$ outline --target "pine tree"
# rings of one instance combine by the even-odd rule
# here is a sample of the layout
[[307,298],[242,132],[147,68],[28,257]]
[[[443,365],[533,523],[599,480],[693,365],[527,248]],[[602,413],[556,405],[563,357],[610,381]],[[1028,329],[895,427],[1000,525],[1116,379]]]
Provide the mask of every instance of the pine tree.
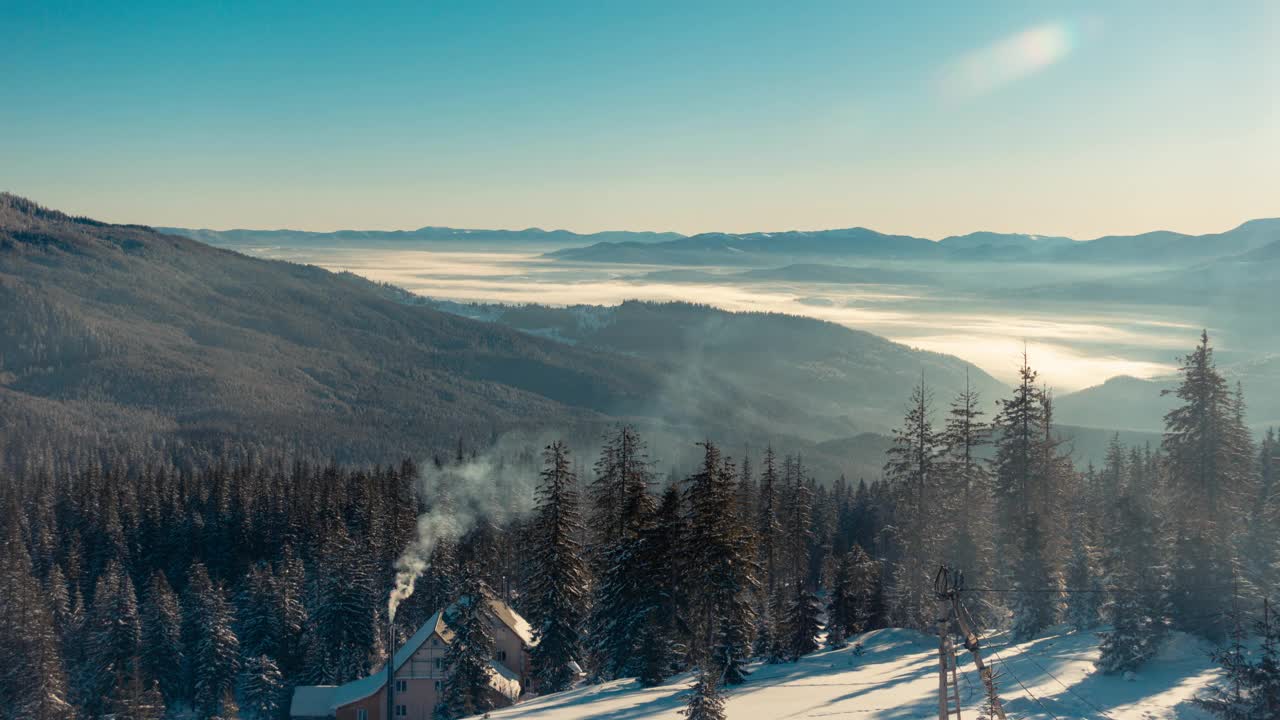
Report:
[[815,594],[804,586],[797,586],[797,593],[788,608],[786,625],[788,630],[787,645],[787,659],[794,662],[800,658],[819,649],[817,638],[822,630],[819,602]]
[[842,555],[837,562],[837,567],[829,590],[827,610],[827,647],[834,649],[839,649],[847,646],[847,638],[858,631],[856,589],[853,585],[854,579],[853,552]]
[[643,586],[650,593],[638,651],[640,660],[639,679],[644,686],[658,685],[675,670],[680,660],[680,628],[688,626],[680,619],[686,600],[684,572],[687,564],[680,555],[686,546],[687,527],[682,513],[680,492],[673,484],[663,494],[653,522],[644,535],[639,561],[644,579]]
[[931,396],[922,378],[920,384],[915,387],[901,428],[895,430],[884,471],[886,480],[894,486],[896,502],[896,531],[894,535],[899,547],[894,580],[894,612],[902,626],[923,629],[931,622],[932,601],[930,597],[933,573],[941,560],[942,524],[946,513],[942,503],[941,477],[936,464],[940,442],[932,427],[931,414]]
[[1163,446],[1173,498],[1176,555],[1179,559],[1173,574],[1173,603],[1176,625],[1211,639],[1224,635],[1219,616],[1203,618],[1208,587],[1220,587],[1238,564],[1232,539],[1242,519],[1249,518],[1242,505],[1253,484],[1254,457],[1250,435],[1244,424],[1244,400],[1237,391],[1234,395],[1216,367],[1207,332],[1201,335],[1200,344],[1184,358],[1179,386],[1172,392],[1181,403],[1166,414]]
[[1036,479],[1044,476],[1044,469],[1041,465],[1040,443],[1046,431],[1046,421],[1040,391],[1036,384],[1037,373],[1030,368],[1024,353],[1019,383],[1015,388],[1013,397],[999,400],[1000,410],[992,424],[995,437],[994,480],[996,540],[996,556],[1002,560],[1002,566],[996,570],[1012,578],[1021,551],[1029,545],[1023,535],[1027,527],[1025,519],[1031,512],[1049,509],[1037,508],[1034,500]]
[[93,608],[87,621],[88,658],[83,690],[86,708],[91,712],[101,712],[113,696],[119,680],[133,675],[140,650],[141,629],[133,583],[117,561],[111,560],[99,577],[95,588]]
[[145,684],[141,673],[136,666],[128,676],[117,677],[115,684],[118,690],[108,704],[109,713],[113,720],[161,720],[166,714],[166,704],[159,688],[154,682],[149,685]]
[[1066,618],[1068,623],[1078,631],[1089,630],[1098,624],[1102,596],[1101,592],[1102,588],[1097,572],[1094,551],[1087,543],[1081,532],[1077,531],[1072,537],[1072,551],[1066,574],[1066,583],[1069,589],[1079,591],[1068,593]]
[[745,679],[745,664],[751,653],[751,636],[756,620],[751,600],[756,591],[754,552],[743,522],[738,517],[735,498],[735,474],[730,463],[722,459],[718,447],[706,440],[702,468],[689,481],[684,500],[689,513],[688,558],[691,567],[698,569],[699,582],[690,589],[690,624],[695,628],[693,654],[717,664],[722,682],[735,685]]
[[991,428],[983,419],[979,394],[970,387],[967,372],[965,390],[952,401],[941,437],[941,443],[945,449],[942,463],[948,491],[958,498],[958,507],[947,506],[955,515],[945,555],[954,567],[962,568],[973,586],[980,587],[990,582],[993,570],[990,559],[992,552],[992,486],[987,464],[978,454],[990,441]]
[[536,624],[538,643],[532,651],[533,676],[539,692],[547,693],[565,690],[576,678],[574,666],[583,663],[581,634],[587,611],[588,572],[582,558],[582,548],[578,540],[582,531],[575,478],[570,467],[567,448],[558,440],[546,449],[544,468],[538,492],[537,518],[535,522],[536,548],[532,561],[534,578],[529,606],[530,615]]
[[1058,596],[1053,587],[1054,583],[1044,555],[1044,543],[1039,515],[1030,512],[1025,519],[1022,535],[1024,545],[1019,554],[1019,565],[1015,574],[1017,592],[1014,598],[1012,635],[1018,641],[1028,640],[1052,625],[1055,621]]
[[12,718],[30,718],[34,720],[52,720],[74,716],[74,710],[68,700],[69,695],[52,614],[44,603],[40,586],[32,574],[30,560],[22,540],[18,521],[10,522],[0,547],[0,708]]
[[1111,625],[1111,630],[1101,633],[1100,657],[1098,665],[1104,672],[1117,673],[1135,670],[1158,651],[1166,631],[1165,618],[1167,611],[1162,586],[1161,563],[1155,549],[1156,538],[1150,515],[1131,497],[1126,495],[1117,500],[1116,517],[1120,534],[1111,540],[1104,586],[1108,592],[1101,611]]
[[1239,592],[1233,592],[1230,609],[1226,615],[1230,630],[1230,645],[1215,652],[1212,657],[1223,667],[1223,683],[1211,685],[1205,695],[1194,698],[1195,704],[1207,710],[1217,717],[1227,720],[1269,720],[1276,715],[1264,715],[1255,711],[1252,695],[1255,673],[1245,646],[1247,635],[1239,603]]
[[775,635],[778,616],[775,612],[780,603],[778,563],[780,559],[782,527],[779,521],[780,503],[775,453],[772,446],[767,446],[762,461],[763,466],[758,490],[756,528],[758,562],[761,568],[762,579],[757,606],[758,619],[756,633],[757,642],[756,654],[767,654],[777,645]]
[[696,682],[689,694],[686,706],[682,712],[688,720],[725,720],[724,701],[715,672],[704,668],[699,671]]
[[353,541],[341,522],[334,522],[322,549],[317,598],[313,619],[317,640],[324,655],[325,682],[345,682],[368,674],[380,653],[382,634],[378,628],[378,614],[383,608],[383,599],[378,589],[376,566],[365,550]]
[[491,670],[489,663],[494,651],[494,640],[491,629],[495,621],[488,600],[491,593],[474,565],[465,565],[460,580],[461,597],[450,608],[445,620],[454,635],[444,659],[447,675],[443,691],[444,705],[451,718],[486,712],[491,709],[490,684]]
[[186,659],[181,642],[182,622],[182,611],[177,598],[163,574],[158,571],[152,575],[141,611],[141,664],[144,676],[157,682],[161,692],[168,703],[173,703],[183,697],[183,680],[182,669]]
[[640,660],[637,651],[650,599],[641,561],[645,530],[653,523],[654,501],[648,489],[652,479],[645,446],[631,426],[624,426],[607,441],[597,466],[597,478],[591,485],[593,511],[590,525],[596,545],[591,552],[597,580],[594,590],[592,610],[588,625],[591,663],[596,677],[608,679],[638,675]]
[[227,717],[231,711],[223,705],[233,688],[239,663],[239,642],[233,631],[234,613],[222,587],[211,580],[203,564],[194,562],[189,572],[183,603],[183,645],[187,649],[189,685],[193,708],[200,718]]
[[239,696],[242,701],[242,713],[251,720],[272,720],[279,717],[286,702],[284,677],[275,661],[265,654],[245,659],[238,684]]

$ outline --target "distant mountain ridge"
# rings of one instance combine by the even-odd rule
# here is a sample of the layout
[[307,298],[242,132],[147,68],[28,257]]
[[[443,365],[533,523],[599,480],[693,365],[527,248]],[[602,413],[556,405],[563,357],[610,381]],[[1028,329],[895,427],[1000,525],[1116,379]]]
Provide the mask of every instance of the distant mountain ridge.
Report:
[[938,241],[903,235],[889,235],[865,228],[744,234],[707,233],[652,243],[622,242],[600,242],[586,247],[562,249],[547,255],[560,260],[622,263],[729,265],[776,264],[780,262],[806,262],[805,258],[870,258],[886,260],[969,260],[1047,261],[1089,263],[1132,263],[1185,262],[1211,259],[1244,253],[1280,240],[1280,218],[1251,220],[1229,231],[1195,236],[1166,231],[1127,236],[1105,236],[1090,240],[1074,240],[1067,237],[980,232],[948,237]]
[[602,242],[624,242],[647,243],[675,240],[686,236],[675,232],[613,231],[581,234],[566,230],[545,230],[537,227],[520,230],[490,229],[464,229],[445,227],[427,226],[413,230],[344,230],[321,232],[281,229],[277,230],[239,229],[220,230],[166,227],[156,228],[161,232],[178,235],[216,246],[230,247],[285,244],[368,243],[439,243],[462,244],[482,242],[494,244],[545,246],[566,246]]

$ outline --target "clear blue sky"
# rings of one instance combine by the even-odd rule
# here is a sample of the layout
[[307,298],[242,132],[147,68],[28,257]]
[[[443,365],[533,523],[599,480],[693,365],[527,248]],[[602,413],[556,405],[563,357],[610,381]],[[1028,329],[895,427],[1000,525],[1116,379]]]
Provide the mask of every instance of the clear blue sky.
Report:
[[204,227],[401,228],[425,226],[671,229],[685,232],[862,226],[932,237],[981,229],[1090,236],[1162,228],[1201,232],[1225,229],[1249,218],[1280,215],[1280,2],[1238,0],[1230,2],[750,2],[414,2],[410,3],[248,2],[0,2],[0,187],[66,210],[109,220]]

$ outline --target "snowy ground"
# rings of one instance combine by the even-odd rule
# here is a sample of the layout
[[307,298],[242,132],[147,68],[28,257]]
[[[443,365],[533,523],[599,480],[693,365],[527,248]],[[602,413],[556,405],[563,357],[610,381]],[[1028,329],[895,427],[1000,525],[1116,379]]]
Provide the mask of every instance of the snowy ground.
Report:
[[[1185,636],[1175,633],[1161,655],[1131,680],[1097,673],[1092,665],[1098,653],[1096,634],[1063,633],[1012,646],[997,635],[986,642],[984,656],[1001,675],[999,685],[1010,718],[1105,720],[1198,720],[1205,716],[1188,701],[1218,674],[1207,654],[1208,648]],[[729,691],[726,706],[728,720],[806,718],[874,720],[911,720],[937,717],[937,640],[909,630],[881,630],[860,637],[865,652],[857,657],[851,649],[816,653],[795,664],[757,665],[748,682]],[[682,677],[662,686],[645,689],[632,680],[585,687],[532,700],[491,714],[493,719],[566,720],[586,719],[615,720],[678,720],[689,678]],[[964,719],[975,720],[981,701],[980,681],[966,652],[959,666]]]

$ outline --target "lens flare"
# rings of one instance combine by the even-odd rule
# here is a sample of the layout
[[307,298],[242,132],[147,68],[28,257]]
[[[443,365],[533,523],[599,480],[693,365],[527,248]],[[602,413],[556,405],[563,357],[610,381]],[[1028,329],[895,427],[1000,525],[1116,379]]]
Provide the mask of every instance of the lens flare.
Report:
[[987,46],[958,57],[944,68],[939,80],[940,89],[945,96],[955,98],[969,98],[984,95],[1043,70],[1064,59],[1074,49],[1077,34],[1070,23],[1064,22],[1050,22],[1023,30]]

